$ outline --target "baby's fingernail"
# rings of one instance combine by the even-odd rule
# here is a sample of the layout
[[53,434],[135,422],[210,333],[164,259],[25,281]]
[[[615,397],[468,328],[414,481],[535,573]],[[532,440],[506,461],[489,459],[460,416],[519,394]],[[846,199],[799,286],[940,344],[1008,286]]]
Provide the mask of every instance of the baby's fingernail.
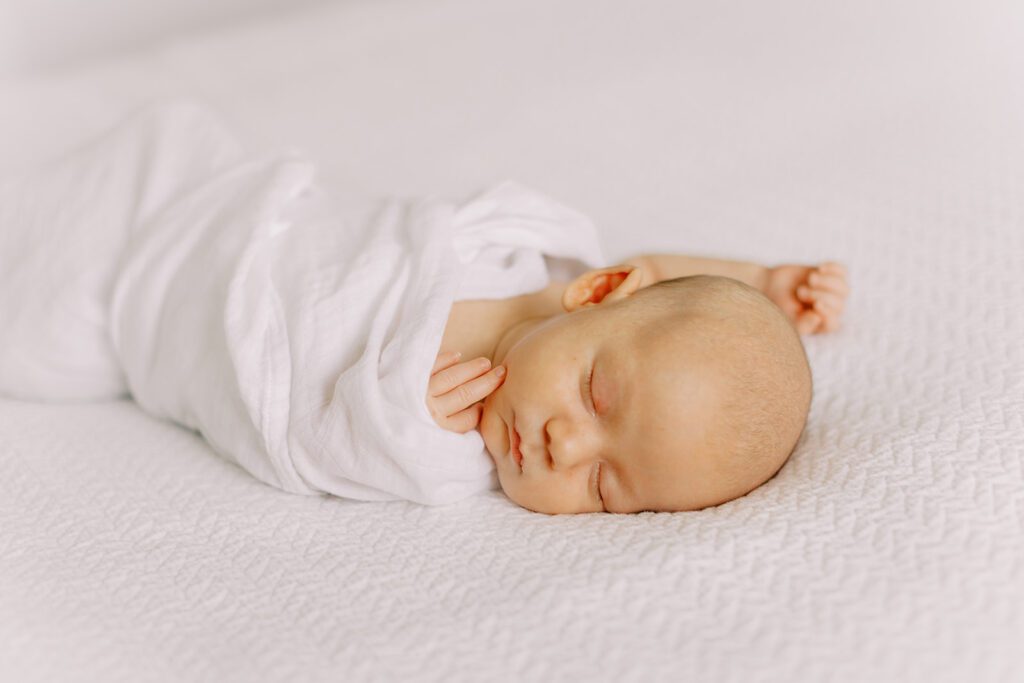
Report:
[[504,366],[497,366],[494,370],[494,372],[497,377],[501,377],[505,375],[506,370]]

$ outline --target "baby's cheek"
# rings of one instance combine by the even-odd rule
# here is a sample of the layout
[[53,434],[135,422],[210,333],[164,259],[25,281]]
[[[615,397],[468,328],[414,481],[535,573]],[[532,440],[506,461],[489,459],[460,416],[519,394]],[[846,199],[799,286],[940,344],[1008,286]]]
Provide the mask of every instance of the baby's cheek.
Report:
[[496,413],[491,407],[488,401],[485,400],[480,421],[477,428],[483,438],[485,446],[492,458],[497,458],[500,452],[502,439],[501,432],[501,428],[502,422]]

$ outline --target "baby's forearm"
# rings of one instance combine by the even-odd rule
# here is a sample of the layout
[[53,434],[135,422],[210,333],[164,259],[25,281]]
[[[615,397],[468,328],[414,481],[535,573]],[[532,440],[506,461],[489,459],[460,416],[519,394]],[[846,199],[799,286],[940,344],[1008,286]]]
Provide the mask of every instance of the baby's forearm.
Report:
[[768,269],[764,266],[755,263],[688,256],[675,254],[644,254],[626,260],[625,264],[638,266],[644,269],[645,275],[643,283],[645,285],[685,276],[702,274],[723,276],[736,279],[760,290],[764,291],[767,280]]

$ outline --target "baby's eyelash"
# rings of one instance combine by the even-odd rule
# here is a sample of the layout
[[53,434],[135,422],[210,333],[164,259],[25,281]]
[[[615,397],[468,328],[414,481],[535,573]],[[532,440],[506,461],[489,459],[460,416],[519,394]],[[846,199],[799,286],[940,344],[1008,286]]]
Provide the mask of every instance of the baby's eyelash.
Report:
[[585,392],[587,396],[591,406],[596,412],[596,406],[595,406],[591,389],[592,379],[595,366],[591,365],[590,370],[585,381]]
[[596,482],[595,486],[597,493],[597,495],[602,504],[604,504],[603,496],[601,493],[600,485],[601,479],[601,463],[598,463],[595,478]]

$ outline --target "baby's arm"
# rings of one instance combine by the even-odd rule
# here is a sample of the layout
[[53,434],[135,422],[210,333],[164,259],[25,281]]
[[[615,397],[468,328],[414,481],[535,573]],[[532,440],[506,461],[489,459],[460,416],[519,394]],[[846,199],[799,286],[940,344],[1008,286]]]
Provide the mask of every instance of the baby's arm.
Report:
[[828,261],[817,266],[788,264],[772,267],[746,262],[694,257],[672,254],[647,254],[628,259],[625,264],[639,266],[644,271],[643,286],[669,279],[698,274],[716,275],[734,278],[759,290],[783,310],[800,333],[804,334],[833,331],[837,329],[849,290],[845,266]]
[[688,256],[679,254],[646,254],[627,259],[624,263],[641,267],[645,273],[643,286],[670,279],[699,274],[724,276],[738,280],[763,291],[767,275],[767,268],[755,263]]

